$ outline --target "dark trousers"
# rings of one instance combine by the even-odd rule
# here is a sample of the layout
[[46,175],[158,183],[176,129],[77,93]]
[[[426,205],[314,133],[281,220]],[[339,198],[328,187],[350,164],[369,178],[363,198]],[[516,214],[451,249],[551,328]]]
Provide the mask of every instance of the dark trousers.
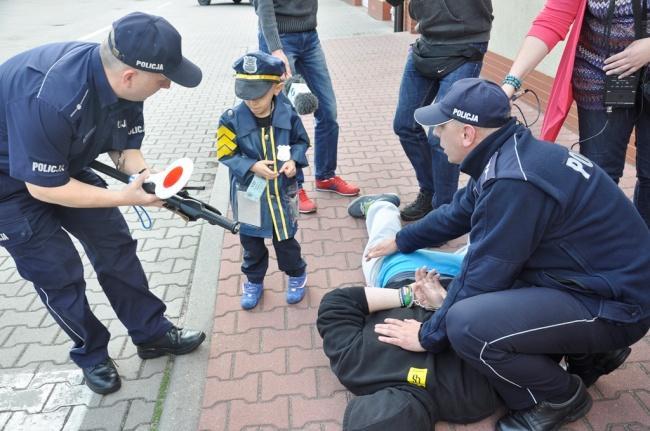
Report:
[[[264,238],[258,237],[254,237],[240,234],[240,241],[244,251],[243,260],[241,267],[242,272],[247,276],[249,282],[256,283],[262,283],[266,274],[268,267],[268,251],[264,242]],[[274,236],[273,243],[277,258],[279,269],[284,272],[289,276],[294,277],[300,276],[304,274],[306,267],[306,263],[301,256],[301,249],[300,245],[294,237],[283,241],[278,241]]]
[[637,180],[634,192],[634,203],[646,223],[650,228],[650,109],[648,100],[641,100],[643,96],[639,95],[639,99],[636,106],[631,108],[616,108],[608,115],[606,111],[578,109],[580,140],[585,142],[580,143],[580,152],[598,165],[617,183],[623,174],[627,146],[633,131],[635,131],[636,161],[636,174]]
[[490,380],[509,408],[514,409],[524,409],[551,397],[564,394],[570,386],[570,375],[557,363],[557,354],[576,354],[606,352],[628,346],[642,338],[650,327],[650,319],[640,323],[624,325],[601,320],[592,315],[576,295],[561,290],[539,287],[529,287],[483,294],[462,300],[451,307],[446,318],[448,336],[454,350],[464,359]]
[[[25,279],[33,283],[36,290],[52,317],[74,342],[70,355],[73,361],[81,367],[96,365],[108,356],[107,345],[111,334],[92,313],[85,295],[84,271],[81,259],[68,234],[72,235],[80,241],[97,275],[98,281],[121,322],[125,325],[134,343],[140,344],[162,336],[172,325],[164,316],[165,304],[149,291],[146,277],[136,253],[136,241],[131,237],[127,224],[117,208],[99,208],[89,209],[64,207],[45,203],[34,199],[25,191],[0,200],[0,225],[11,240],[2,243],[14,260],[19,274]],[[76,179],[98,186],[105,185],[96,175],[89,172],[85,172]]]

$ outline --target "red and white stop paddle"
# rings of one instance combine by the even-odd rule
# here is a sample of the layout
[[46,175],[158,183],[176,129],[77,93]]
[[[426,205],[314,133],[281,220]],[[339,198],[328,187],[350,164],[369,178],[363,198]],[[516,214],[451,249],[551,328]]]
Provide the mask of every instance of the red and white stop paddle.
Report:
[[189,180],[193,170],[193,163],[191,159],[187,158],[182,158],[177,160],[170,165],[163,171],[149,176],[146,181],[148,183],[153,183],[155,186],[155,195],[161,199],[168,199],[183,189]]

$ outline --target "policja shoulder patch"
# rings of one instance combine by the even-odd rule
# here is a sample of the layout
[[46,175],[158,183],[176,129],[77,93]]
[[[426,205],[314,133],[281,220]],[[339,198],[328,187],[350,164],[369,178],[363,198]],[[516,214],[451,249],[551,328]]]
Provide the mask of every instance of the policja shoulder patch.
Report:
[[231,156],[237,150],[236,136],[234,132],[224,124],[221,124],[218,128],[216,136],[217,158],[221,159],[224,157]]

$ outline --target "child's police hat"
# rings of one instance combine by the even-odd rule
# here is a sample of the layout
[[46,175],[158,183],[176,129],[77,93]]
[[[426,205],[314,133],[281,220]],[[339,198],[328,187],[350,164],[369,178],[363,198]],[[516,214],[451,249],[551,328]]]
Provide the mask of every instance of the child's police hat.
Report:
[[236,73],[235,89],[235,93],[241,100],[250,100],[257,99],[265,95],[273,85],[281,82],[281,77],[285,71],[284,63],[279,59],[269,54],[259,51],[255,51],[246,54],[235,61],[233,67]]
[[136,69],[162,74],[173,82],[186,87],[196,87],[202,79],[202,73],[199,67],[184,57],[181,50],[181,37],[177,30],[164,18],[140,12],[133,12],[119,19],[113,23],[108,39],[109,47],[114,56],[124,63]]

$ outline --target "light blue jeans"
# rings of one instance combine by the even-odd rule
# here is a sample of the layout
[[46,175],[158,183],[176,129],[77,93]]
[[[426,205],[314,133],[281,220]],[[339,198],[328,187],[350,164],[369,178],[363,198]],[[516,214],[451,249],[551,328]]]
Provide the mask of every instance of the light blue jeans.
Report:
[[[331,80],[317,30],[306,32],[280,34],[283,50],[290,62],[294,73],[302,75],[311,91],[318,99],[319,105],[314,114],[315,118],[315,141],[314,146],[315,178],[319,180],[328,179],[334,176],[337,164],[337,151],[339,128],[337,121],[337,113],[336,100]],[[260,31],[258,38],[260,50],[270,53],[263,36]],[[296,178],[300,187],[303,183],[304,177],[301,169],[298,169]]]

